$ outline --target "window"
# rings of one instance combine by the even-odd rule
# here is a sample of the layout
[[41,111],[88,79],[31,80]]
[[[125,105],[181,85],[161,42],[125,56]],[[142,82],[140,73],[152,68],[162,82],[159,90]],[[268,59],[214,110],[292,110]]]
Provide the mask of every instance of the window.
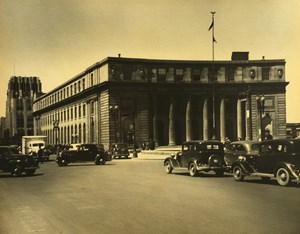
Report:
[[78,84],[74,83],[74,94],[78,93],[77,92],[77,85]]
[[93,73],[91,73],[90,79],[90,83],[92,87],[94,85],[93,78]]
[[82,82],[78,81],[78,92],[81,92],[81,83]]
[[193,69],[192,81],[200,81],[201,73],[200,69],[195,69],[194,71]]
[[184,69],[180,68],[176,69],[175,70],[175,82],[182,81],[183,81],[184,71]]
[[82,82],[82,88],[84,91],[85,87],[85,79],[83,77]]
[[82,107],[83,117],[85,117],[86,113],[86,105],[84,103]]
[[262,80],[269,80],[270,67],[262,67]]
[[167,72],[166,74],[166,68],[159,68],[158,71],[158,81],[161,82],[167,81],[166,80],[166,76]]
[[76,120],[77,117],[77,106],[75,106],[74,111],[74,116]]
[[227,76],[227,80],[230,81],[234,81],[235,69],[236,68],[230,67],[226,69]]

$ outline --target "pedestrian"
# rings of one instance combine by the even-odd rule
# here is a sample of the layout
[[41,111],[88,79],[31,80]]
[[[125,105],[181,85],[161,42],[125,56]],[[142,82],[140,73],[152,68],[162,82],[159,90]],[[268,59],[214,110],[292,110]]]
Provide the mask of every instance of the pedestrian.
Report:
[[38,155],[39,163],[40,161],[42,165],[43,163],[43,159],[44,151],[42,147],[43,146],[39,146]]

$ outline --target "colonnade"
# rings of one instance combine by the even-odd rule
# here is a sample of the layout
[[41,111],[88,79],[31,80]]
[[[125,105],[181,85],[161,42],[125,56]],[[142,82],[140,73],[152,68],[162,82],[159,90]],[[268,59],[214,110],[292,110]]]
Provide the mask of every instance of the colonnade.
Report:
[[[228,99],[225,97],[219,97],[215,100],[215,104],[212,106],[212,100],[208,97],[204,97],[198,102],[202,104],[200,110],[195,114],[193,103],[195,102],[190,97],[188,100],[182,101],[178,101],[173,97],[169,99],[168,108],[168,119],[165,118],[164,125],[168,126],[168,146],[182,144],[182,142],[178,142],[178,138],[175,134],[181,134],[181,141],[188,141],[199,138],[195,136],[194,129],[195,127],[202,132],[197,134],[197,136],[202,136],[203,140],[208,140],[214,137],[219,140],[225,142],[226,138],[228,134],[237,139],[238,138],[244,139],[248,137],[247,135],[246,107],[246,103],[237,97]],[[159,128],[158,120],[163,118],[156,113],[153,114],[153,139],[158,143],[160,142],[159,137],[163,130]],[[185,105],[180,109],[185,109],[185,113],[178,113],[178,105]],[[179,129],[184,129],[186,132],[177,132]],[[232,126],[228,126],[228,122],[232,122]],[[216,124],[213,124],[213,120],[215,120]],[[194,125],[198,123],[199,127]],[[179,122],[182,126],[178,126]],[[212,110],[214,106],[215,110]],[[175,121],[179,119],[181,121]]]

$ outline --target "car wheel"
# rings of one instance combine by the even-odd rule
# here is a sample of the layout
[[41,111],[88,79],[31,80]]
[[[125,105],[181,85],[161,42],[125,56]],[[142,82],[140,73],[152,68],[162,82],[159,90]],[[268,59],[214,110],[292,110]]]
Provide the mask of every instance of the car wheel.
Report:
[[290,175],[288,171],[286,170],[288,169],[283,168],[279,168],[276,173],[276,178],[279,185],[284,186],[288,186],[291,181]]
[[37,169],[29,169],[31,170],[26,170],[25,172],[27,176],[33,176],[35,174],[36,170]]
[[224,171],[220,170],[215,170],[217,171],[214,171],[216,175],[216,176],[220,177],[224,175]]
[[193,162],[189,164],[189,169],[188,167],[189,171],[190,176],[194,177],[198,175],[198,171],[197,168],[196,163]]
[[237,165],[238,166],[234,166],[233,171],[233,177],[235,181],[242,181],[244,179],[244,175],[242,173],[242,169],[241,167]]
[[165,162],[165,169],[168,174],[171,174],[173,170],[173,168],[170,161],[169,160]]
[[62,162],[63,167],[64,166],[68,166],[68,162],[67,161],[63,159]]
[[12,175],[15,176],[20,176],[22,174],[22,170],[20,166],[18,165],[16,165],[11,172]]

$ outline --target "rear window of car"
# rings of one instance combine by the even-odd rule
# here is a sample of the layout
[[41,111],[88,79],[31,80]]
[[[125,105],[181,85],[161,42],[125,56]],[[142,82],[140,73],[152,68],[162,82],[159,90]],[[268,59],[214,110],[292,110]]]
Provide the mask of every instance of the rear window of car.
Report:
[[210,150],[211,149],[217,150],[220,149],[220,145],[216,144],[208,144],[204,146],[205,148]]

